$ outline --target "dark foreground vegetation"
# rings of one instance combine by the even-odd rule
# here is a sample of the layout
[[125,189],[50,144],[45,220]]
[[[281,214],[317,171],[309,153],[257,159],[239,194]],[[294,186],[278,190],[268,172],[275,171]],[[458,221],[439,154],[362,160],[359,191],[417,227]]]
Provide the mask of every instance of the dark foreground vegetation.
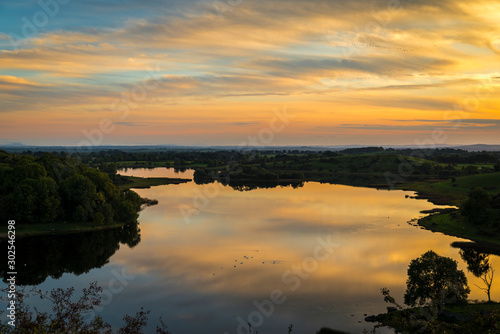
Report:
[[[363,333],[379,333],[378,329],[382,327],[392,328],[397,333],[417,333],[421,334],[444,333],[472,334],[481,333],[500,333],[500,303],[491,301],[490,292],[493,281],[494,271],[489,262],[489,255],[469,247],[465,247],[460,250],[460,255],[467,265],[467,269],[475,276],[483,278],[484,286],[477,286],[486,292],[488,299],[487,303],[467,300],[470,290],[465,273],[457,268],[457,262],[453,259],[441,256],[431,250],[411,261],[408,267],[407,289],[404,295],[404,305],[392,297],[388,288],[381,288],[384,301],[390,304],[387,313],[369,316],[364,320],[377,324],[369,331],[365,329]],[[345,333],[330,328],[322,328],[317,334]]]
[[[91,334],[140,334],[145,333],[150,311],[141,308],[134,316],[127,315],[123,316],[123,326],[116,330],[112,329],[111,325],[95,314],[94,309],[101,305],[101,296],[103,289],[95,282],[90,284],[89,288],[83,289],[81,297],[74,297],[75,292],[74,288],[64,289],[59,288],[44,292],[34,288],[28,291],[23,290],[17,292],[15,316],[2,315],[2,319],[9,319],[0,323],[0,332],[7,334],[23,334],[27,333],[48,334],[78,333]],[[29,306],[29,298],[36,297],[49,302],[52,308],[52,312],[41,312]],[[170,334],[160,317],[155,333],[160,334]]]
[[441,256],[430,250],[418,258],[411,261],[408,270],[407,290],[404,296],[404,306],[400,305],[390,294],[389,289],[383,287],[382,292],[385,301],[394,306],[388,308],[388,313],[370,317],[366,320],[380,323],[375,327],[388,326],[394,328],[397,332],[416,333],[500,333],[500,304],[491,301],[490,290],[493,283],[494,270],[489,263],[489,255],[469,248],[465,248],[460,251],[461,258],[467,263],[467,270],[476,276],[483,278],[484,286],[479,288],[485,291],[488,297],[488,302],[473,302],[466,300],[470,290],[464,271],[457,269],[457,261]]

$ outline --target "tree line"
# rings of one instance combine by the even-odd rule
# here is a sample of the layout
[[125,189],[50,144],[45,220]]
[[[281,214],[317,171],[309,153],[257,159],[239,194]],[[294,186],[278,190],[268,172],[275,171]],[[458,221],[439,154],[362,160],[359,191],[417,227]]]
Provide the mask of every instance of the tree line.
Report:
[[[203,163],[217,166],[216,162],[241,161],[248,160],[249,155],[257,163],[265,162],[294,161],[305,161],[315,158],[328,158],[342,156],[369,154],[381,154],[417,157],[440,163],[451,164],[496,164],[500,169],[500,152],[470,152],[465,150],[448,148],[426,149],[398,149],[378,147],[363,147],[361,148],[351,148],[338,151],[325,150],[321,151],[281,149],[258,149],[246,148],[239,150],[219,150],[215,149],[195,150],[141,150],[127,151],[116,149],[108,149],[89,152],[72,152],[67,151],[51,152],[56,156],[63,157],[69,155],[74,159],[94,164],[131,161],[136,162],[157,162],[170,161],[177,165],[184,165],[188,163]],[[45,152],[24,151],[22,155],[42,156]]]
[[97,225],[136,222],[141,203],[141,199],[138,194],[130,190],[122,191],[115,186],[109,174],[95,168],[92,168],[69,157],[46,153],[36,156],[10,154],[0,150],[0,214],[4,223],[8,220],[15,220],[17,224],[41,224],[58,222],[81,223],[91,222]]

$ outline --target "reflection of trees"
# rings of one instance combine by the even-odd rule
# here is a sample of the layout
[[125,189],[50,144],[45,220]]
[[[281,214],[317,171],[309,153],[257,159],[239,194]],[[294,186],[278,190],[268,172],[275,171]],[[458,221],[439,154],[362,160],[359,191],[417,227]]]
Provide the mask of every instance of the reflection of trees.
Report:
[[[134,248],[140,241],[140,231],[137,223],[114,229],[64,235],[30,237],[16,240],[16,247],[17,285],[35,285],[44,282],[47,277],[59,278],[65,273],[72,273],[78,275],[85,273],[92,269],[101,267],[107,263],[109,259],[120,247],[120,243]],[[8,277],[7,261],[2,261],[0,265],[0,274],[5,282]],[[0,248],[4,249],[8,248],[4,239],[0,244]]]
[[494,274],[495,270],[491,266],[489,262],[489,254],[480,251],[470,246],[466,247],[468,243],[462,243],[462,247],[459,252],[463,260],[466,262],[468,271],[472,273],[475,276],[481,279],[485,285],[485,287],[476,286],[487,294],[488,300],[491,303],[491,288],[493,281]]
[[174,167],[174,173],[183,173],[187,171],[187,168],[181,167]]
[[247,181],[230,181],[228,185],[235,190],[240,191],[248,191],[263,188],[275,188],[279,186],[286,187],[290,186],[294,188],[294,189],[299,188],[304,186],[304,182],[296,182],[292,181],[288,182],[268,181],[253,181],[255,182]]
[[240,191],[249,191],[257,189],[266,188],[286,187],[290,186],[296,189],[304,186],[305,181],[289,180],[271,180],[249,179],[240,179],[232,177],[228,175],[222,177],[218,175],[212,176],[208,174],[199,176],[203,173],[197,172],[199,173],[195,173],[194,178],[195,183],[199,185],[208,184],[212,183],[217,182],[225,186],[229,186],[235,190]]

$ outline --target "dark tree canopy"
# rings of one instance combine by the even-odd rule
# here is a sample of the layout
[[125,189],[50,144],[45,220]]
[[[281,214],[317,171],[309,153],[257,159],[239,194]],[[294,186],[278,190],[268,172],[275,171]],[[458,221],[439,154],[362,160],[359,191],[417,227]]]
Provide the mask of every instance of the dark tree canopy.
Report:
[[3,221],[14,220],[19,224],[49,223],[58,222],[94,223],[98,225],[116,223],[133,223],[137,218],[141,203],[140,197],[135,193],[129,190],[121,191],[114,185],[109,175],[116,172],[116,165],[111,164],[105,165],[106,173],[86,165],[66,156],[61,157],[46,152],[39,157],[15,155],[0,150],[0,217]]
[[404,298],[404,303],[410,306],[424,305],[431,301],[435,301],[439,300],[445,303],[453,303],[466,301],[467,297],[470,292],[470,289],[467,284],[467,279],[463,271],[457,269],[457,262],[450,258],[440,256],[433,251],[428,251],[420,257],[411,261],[408,271],[407,289]]
[[460,254],[462,258],[467,264],[467,268],[474,276],[479,277],[483,275],[488,272],[491,268],[489,261],[489,254],[483,253],[476,250],[472,248],[465,248],[460,250]]
[[460,208],[461,213],[469,222],[476,223],[480,223],[486,218],[488,210],[490,206],[490,198],[487,192],[481,189],[474,189],[469,193],[468,198],[462,204]]

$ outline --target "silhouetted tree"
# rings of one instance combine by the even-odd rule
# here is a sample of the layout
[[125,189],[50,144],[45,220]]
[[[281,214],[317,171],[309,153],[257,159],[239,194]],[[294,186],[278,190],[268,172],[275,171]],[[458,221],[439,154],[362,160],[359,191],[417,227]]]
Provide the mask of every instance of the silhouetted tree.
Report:
[[410,306],[424,305],[430,301],[435,300],[441,300],[445,303],[453,303],[466,301],[467,297],[470,292],[470,289],[467,284],[467,279],[463,271],[457,269],[457,262],[451,258],[443,257],[430,250],[417,259],[412,260],[409,266],[408,271],[407,289],[404,298],[404,303]]
[[[9,324],[9,318],[0,324],[0,332],[7,334],[30,333],[46,334],[63,333],[108,334],[142,334],[147,323],[150,311],[146,311],[142,308],[133,316],[126,315],[122,318],[126,324],[114,332],[110,324],[105,322],[100,316],[95,316],[89,321],[85,321],[85,316],[90,313],[93,309],[101,304],[101,296],[103,289],[94,282],[88,288],[84,288],[81,298],[74,299],[74,288],[63,289],[59,288],[46,292],[34,289],[26,292],[22,289],[17,291],[15,322],[15,327]],[[26,299],[31,296],[38,296],[42,299],[49,301],[52,305],[52,312],[32,311]],[[156,327],[156,334],[170,334],[160,317],[160,325]],[[0,299],[9,301],[6,297]]]
[[489,262],[489,254],[483,253],[471,248],[465,248],[460,250],[460,254],[462,258],[467,264],[467,269],[475,276],[481,279],[484,283],[486,287],[482,287],[476,286],[482,290],[484,290],[488,298],[488,302],[491,302],[491,288],[493,281],[494,274],[494,270],[491,266]]

